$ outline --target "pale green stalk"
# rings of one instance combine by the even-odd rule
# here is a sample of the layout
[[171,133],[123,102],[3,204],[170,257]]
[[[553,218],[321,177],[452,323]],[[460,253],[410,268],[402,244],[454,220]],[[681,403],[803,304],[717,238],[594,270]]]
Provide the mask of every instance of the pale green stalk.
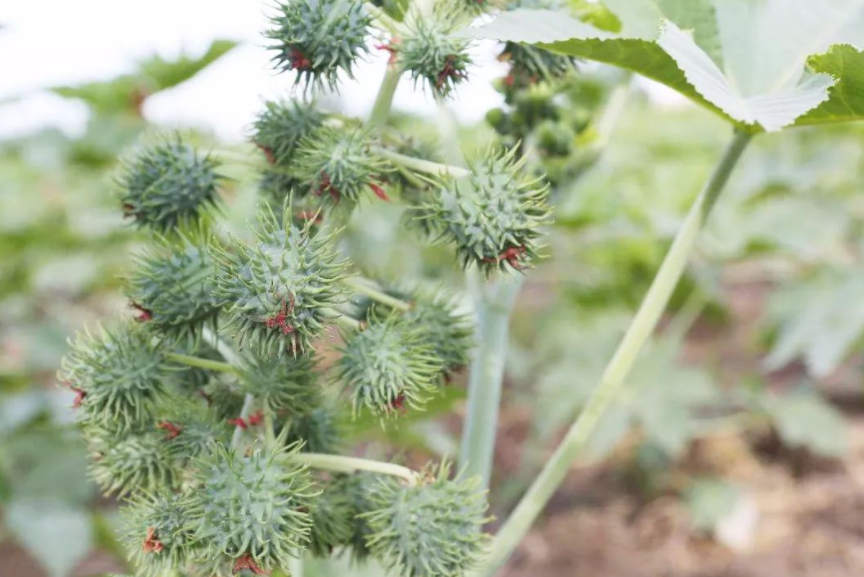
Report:
[[471,175],[469,170],[459,167],[437,163],[404,155],[379,147],[375,147],[374,151],[382,157],[387,159],[395,164],[400,165],[408,169],[437,176],[450,176],[458,178],[462,178]]
[[367,125],[374,128],[381,128],[386,125],[395,92],[402,74],[402,70],[389,64],[381,85],[368,121]]
[[471,363],[469,376],[467,413],[463,428],[459,465],[467,477],[478,476],[483,480],[484,487],[488,487],[491,474],[502,385],[508,345],[510,316],[523,280],[522,275],[501,279],[489,286],[483,278],[476,279],[474,288],[477,319],[475,334],[476,347]]
[[223,372],[237,373],[237,368],[229,363],[187,355],[172,353],[165,354],[166,359],[192,367]]
[[737,132],[705,187],[695,202],[676,237],[634,319],[590,398],[562,441],[494,539],[490,554],[477,574],[483,576],[491,575],[504,564],[564,479],[576,457],[586,444],[605,412],[611,405],[638,356],[654,331],[683,273],[698,236],[713,206],[752,136]]
[[308,453],[300,453],[291,454],[290,460],[295,463],[306,465],[311,468],[336,472],[349,473],[364,471],[399,477],[412,486],[416,485],[419,479],[418,473],[406,467],[390,463],[359,458],[328,454]]
[[357,277],[349,277],[343,280],[343,283],[359,293],[364,295],[377,302],[403,312],[407,312],[411,310],[411,305],[384,292],[367,280]]

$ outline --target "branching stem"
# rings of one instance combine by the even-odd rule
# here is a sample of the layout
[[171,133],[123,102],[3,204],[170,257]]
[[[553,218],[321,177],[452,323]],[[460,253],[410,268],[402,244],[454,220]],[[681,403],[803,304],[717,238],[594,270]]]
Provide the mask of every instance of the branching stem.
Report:
[[654,331],[685,268],[698,236],[713,206],[752,136],[737,132],[708,182],[695,202],[677,235],[633,321],[590,398],[562,441],[496,536],[489,556],[477,574],[484,576],[491,575],[504,564],[564,479],[574,460],[585,445],[606,411],[611,406],[637,358]]
[[312,468],[347,473],[353,473],[359,471],[365,471],[403,478],[411,487],[417,485],[419,478],[418,473],[406,467],[390,463],[352,457],[347,457],[338,455],[311,453],[296,453],[289,458],[294,462],[307,465]]
[[374,147],[376,153],[396,164],[415,171],[430,174],[436,176],[450,176],[458,178],[462,178],[471,175],[470,171],[464,168],[438,163],[422,159],[415,158],[397,153],[391,151],[380,147]]
[[238,372],[236,367],[228,363],[209,359],[174,353],[169,353],[165,355],[167,359],[185,365],[210,370],[232,373],[236,374]]
[[373,285],[371,281],[358,277],[348,277],[342,282],[358,293],[362,294],[379,303],[403,312],[407,312],[411,310],[411,305],[400,299],[389,295]]

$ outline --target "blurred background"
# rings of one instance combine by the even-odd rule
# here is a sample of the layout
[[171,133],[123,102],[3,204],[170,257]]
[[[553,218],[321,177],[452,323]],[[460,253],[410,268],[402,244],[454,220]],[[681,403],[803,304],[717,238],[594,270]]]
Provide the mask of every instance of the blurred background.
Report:
[[[864,267],[864,125],[800,130],[760,137],[748,153],[716,210],[686,279],[677,292],[661,333],[630,378],[624,397],[594,437],[591,446],[511,562],[504,575],[600,575],[604,577],[855,576],[864,574]],[[125,573],[124,556],[114,537],[115,505],[99,497],[86,476],[86,455],[73,426],[72,395],[56,386],[55,374],[70,334],[111,314],[130,314],[122,288],[124,268],[140,241],[112,197],[111,177],[118,153],[144,133],[178,129],[207,148],[241,147],[264,100],[292,95],[293,77],[272,72],[260,31],[266,27],[267,3],[235,0],[11,1],[0,7],[0,577],[58,577]],[[470,79],[450,104],[466,153],[520,137],[531,143],[530,163],[553,179],[557,221],[550,233],[550,258],[529,276],[514,319],[492,497],[493,513],[505,517],[576,413],[611,355],[685,213],[729,136],[723,123],[658,86],[589,64],[561,85],[539,87],[514,101],[501,86],[507,67],[496,59],[502,48],[490,43],[477,46]],[[359,210],[347,228],[345,250],[367,270],[463,283],[448,251],[426,247],[399,225],[400,207],[378,203]],[[460,433],[464,375],[440,403],[387,431],[363,422],[351,424],[353,440],[417,460],[453,454]],[[338,95],[319,95],[321,106],[353,116],[368,113],[388,55],[374,51]],[[395,99],[396,123],[435,137],[435,126],[451,117],[405,79]],[[255,177],[244,167],[227,167],[226,227],[242,231],[257,202]],[[308,575],[346,575],[345,567],[310,563]],[[534,111],[555,109],[555,124],[531,121]]]

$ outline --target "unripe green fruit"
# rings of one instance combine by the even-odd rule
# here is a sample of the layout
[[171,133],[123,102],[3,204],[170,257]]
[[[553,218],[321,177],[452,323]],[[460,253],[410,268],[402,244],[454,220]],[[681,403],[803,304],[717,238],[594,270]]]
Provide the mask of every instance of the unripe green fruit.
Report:
[[484,552],[488,539],[481,529],[488,520],[486,515],[487,503],[479,478],[448,480],[449,467],[443,466],[431,481],[411,488],[392,478],[380,479],[371,494],[373,509],[363,514],[373,533],[367,537],[367,542],[376,558],[397,574],[406,577],[460,577],[473,568]]
[[276,412],[293,417],[297,417],[309,414],[321,404],[321,391],[315,371],[315,363],[309,355],[291,358],[248,358],[240,371],[239,392],[252,395],[265,411]]
[[165,438],[157,431],[137,431],[120,434],[116,431],[95,427],[90,427],[84,431],[93,456],[90,466],[90,474],[106,495],[116,494],[123,495],[142,490],[153,491],[173,486],[176,479],[174,460]]
[[266,32],[266,36],[275,42],[268,47],[276,53],[272,59],[276,67],[286,71],[297,70],[297,83],[335,88],[340,70],[352,76],[354,62],[363,54],[368,52],[366,41],[371,20],[362,2],[355,0],[287,0],[278,5],[279,14],[271,19],[274,28]]
[[311,349],[312,341],[320,335],[329,319],[326,310],[345,301],[344,289],[341,283],[347,264],[339,260],[333,244],[333,233],[312,233],[311,222],[301,229],[292,223],[291,206],[286,205],[281,224],[268,207],[259,213],[260,226],[254,244],[249,245],[235,239],[229,249],[217,247],[216,251],[219,264],[217,278],[217,295],[224,300],[228,319],[227,328],[234,331],[241,346],[251,346],[259,357],[281,355],[288,351],[295,355]]
[[349,491],[349,477],[345,475],[339,475],[323,486],[323,492],[313,499],[310,513],[312,524],[310,536],[309,549],[313,554],[319,557],[329,557],[335,549],[348,543],[353,535],[355,510],[354,503]]
[[341,349],[342,355],[335,366],[337,378],[351,394],[355,415],[363,406],[381,418],[392,417],[407,409],[421,409],[437,389],[442,367],[440,359],[435,356],[433,347],[425,340],[421,330],[399,314],[392,314],[386,318],[372,321],[365,330],[346,336],[346,343]]
[[219,303],[213,295],[215,288],[215,264],[209,252],[209,238],[205,233],[196,232],[188,234],[181,234],[173,241],[160,236],[155,246],[135,258],[136,269],[129,279],[128,295],[133,304],[140,312],[139,319],[161,333],[174,337],[197,338],[202,327],[214,324],[220,308]]
[[397,55],[397,62],[408,71],[415,82],[424,82],[437,97],[448,97],[456,85],[467,79],[467,67],[472,63],[467,51],[468,41],[452,36],[455,15],[446,12],[433,15],[415,13],[411,18],[404,36],[399,43],[394,46]]
[[125,215],[134,218],[137,225],[163,232],[170,231],[182,224],[194,222],[205,211],[215,206],[217,199],[217,186],[221,178],[217,173],[218,163],[209,156],[203,156],[177,137],[135,151],[123,161],[116,182],[118,193]]
[[130,560],[135,564],[138,574],[147,577],[161,577],[185,566],[194,555],[195,546],[194,533],[190,528],[188,516],[181,496],[170,493],[145,493],[133,498],[123,512],[124,527],[123,540],[129,553]]
[[390,170],[387,164],[370,149],[373,143],[372,134],[365,128],[358,126],[346,126],[338,127],[325,125],[314,131],[300,142],[293,170],[294,177],[303,185],[301,195],[315,195],[325,204],[330,206],[345,202],[352,206],[365,196],[374,194],[385,200],[386,196],[380,184],[384,174]]
[[[443,378],[468,364],[470,350],[473,346],[473,323],[468,315],[456,312],[458,307],[455,297],[442,291],[436,291],[419,288],[402,288],[384,285],[384,293],[407,302],[411,304],[411,310],[402,314],[406,322],[417,327],[425,340],[431,347],[435,356],[441,360]],[[361,317],[368,322],[374,320],[373,312],[375,308],[370,300],[364,299],[358,303]]]
[[186,501],[191,526],[195,531],[195,537],[201,548],[200,561],[211,566],[214,573],[224,575],[236,573],[250,561],[263,571],[285,567],[308,544],[311,521],[308,511],[317,492],[306,469],[290,463],[290,456],[297,448],[281,449],[274,446],[254,449],[247,457],[218,444],[210,455],[199,461],[195,479],[199,485],[189,492]]
[[88,331],[80,332],[72,344],[72,348],[62,360],[59,381],[77,393],[75,404],[81,414],[82,420],[90,424],[109,426],[115,429],[128,429],[149,420],[152,416],[155,404],[165,394],[167,382],[177,371],[166,364],[164,345],[154,339],[151,333],[141,324],[127,322],[112,330],[101,329],[94,334]]
[[192,460],[210,451],[214,441],[225,442],[230,439],[231,430],[225,419],[220,419],[210,407],[206,406],[203,399],[199,400],[171,397],[161,405],[160,418],[155,425],[162,433],[163,439],[172,457],[184,469]]
[[335,454],[339,453],[343,443],[343,428],[334,409],[325,405],[319,407],[307,414],[294,418],[290,418],[285,426],[286,432],[286,442],[291,443],[302,442],[301,451],[314,453]]
[[525,158],[516,161],[514,149],[501,155],[491,154],[471,167],[471,174],[468,178],[445,181],[439,194],[417,209],[417,217],[424,229],[433,232],[438,241],[454,243],[463,268],[473,264],[488,275],[496,271],[522,270],[537,260],[538,239],[542,234],[541,227],[550,221],[551,210],[547,202],[549,187],[542,179],[526,177],[522,172]]
[[572,129],[568,126],[560,122],[550,121],[544,121],[536,128],[536,134],[539,148],[546,154],[554,156],[567,156],[574,148],[574,143],[576,136]]

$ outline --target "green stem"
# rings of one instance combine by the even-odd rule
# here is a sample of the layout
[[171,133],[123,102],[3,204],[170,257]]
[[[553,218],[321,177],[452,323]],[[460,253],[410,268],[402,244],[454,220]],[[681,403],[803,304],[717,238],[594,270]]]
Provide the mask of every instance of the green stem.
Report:
[[[231,366],[238,367],[243,366],[243,359],[233,348],[209,328],[205,327],[202,331],[202,336],[203,340],[216,349]],[[250,394],[246,394],[239,418],[246,420],[251,412],[254,402],[254,397]],[[243,431],[242,427],[237,426],[234,431],[232,438],[231,447],[235,450],[239,448]]]
[[395,92],[402,74],[402,70],[389,64],[378,93],[369,118],[367,125],[374,128],[381,128],[386,125]]
[[389,463],[359,458],[328,454],[306,453],[295,453],[290,458],[293,462],[306,465],[312,468],[337,472],[352,473],[359,471],[365,471],[403,478],[411,487],[417,484],[420,475],[406,467]]
[[374,150],[377,154],[387,159],[396,164],[415,171],[430,174],[436,176],[450,176],[458,178],[462,178],[472,174],[469,170],[455,166],[447,165],[399,154],[383,148],[375,147]]
[[403,312],[407,312],[411,310],[411,305],[402,300],[389,295],[374,286],[367,280],[356,277],[348,277],[343,282],[355,291],[366,296],[379,303]]
[[489,555],[478,574],[485,576],[491,575],[504,564],[565,477],[575,458],[585,445],[605,412],[615,400],[617,393],[641,351],[655,329],[686,266],[689,255],[695,246],[697,237],[718,197],[751,138],[748,134],[737,132],[705,187],[695,202],[676,237],[634,319],[592,395],[562,441],[496,536]]
[[341,328],[351,331],[361,331],[364,327],[363,323],[344,314],[334,309],[327,308],[322,310],[325,315],[336,322]]
[[501,393],[509,334],[508,326],[511,312],[523,280],[520,276],[500,279],[494,286],[480,286],[476,292],[478,297],[476,301],[478,320],[475,336],[477,345],[470,369],[467,414],[464,426],[460,454],[460,470],[464,470],[466,476],[481,476],[485,487],[488,487],[491,474]]
[[209,359],[174,353],[169,353],[164,356],[169,360],[192,367],[195,367],[222,372],[237,373],[237,368],[229,363]]
[[[239,418],[245,421],[250,414],[254,403],[254,396],[247,393],[244,398],[244,401]],[[244,429],[240,425],[236,426],[232,437],[231,448],[236,450],[240,447],[240,443]]]

